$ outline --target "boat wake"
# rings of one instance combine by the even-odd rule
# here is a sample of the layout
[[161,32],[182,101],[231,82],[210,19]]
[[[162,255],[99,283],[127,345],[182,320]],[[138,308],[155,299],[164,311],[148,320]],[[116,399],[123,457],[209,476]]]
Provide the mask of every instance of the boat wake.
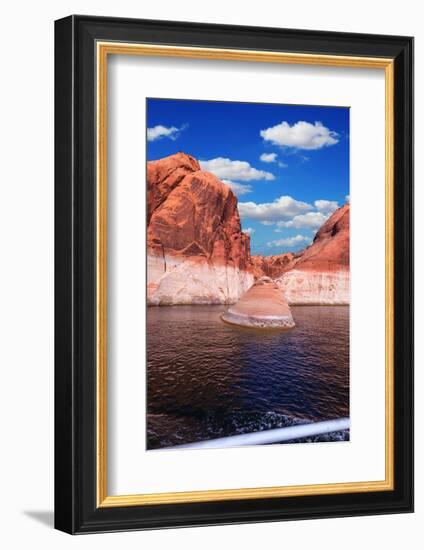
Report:
[[[281,428],[309,423],[307,420],[270,411],[265,413],[256,413],[236,412],[232,414],[217,414],[197,416],[186,416],[170,414],[147,414],[147,450],[158,449],[224,437]],[[349,441],[349,429],[340,431],[281,442],[286,444],[293,443],[306,443],[344,441]]]

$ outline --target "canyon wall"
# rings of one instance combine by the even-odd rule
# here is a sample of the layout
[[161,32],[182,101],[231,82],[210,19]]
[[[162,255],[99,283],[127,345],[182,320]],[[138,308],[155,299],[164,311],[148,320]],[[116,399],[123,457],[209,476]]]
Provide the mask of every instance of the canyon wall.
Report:
[[255,278],[261,278],[263,275],[274,279],[281,275],[288,267],[296,255],[290,252],[284,254],[269,256],[251,256],[251,259],[255,276]]
[[349,204],[344,205],[333,213],[316,234],[312,244],[303,251],[271,256],[250,256],[250,236],[242,232],[236,198],[231,189],[211,173],[202,171],[196,159],[184,153],[179,153],[147,163],[147,300],[149,305],[200,304],[234,304],[255,281],[264,276],[272,278],[282,290],[289,304],[349,304]]
[[292,255],[288,262],[287,254],[267,257],[251,257],[256,268],[262,264],[262,271],[264,275],[272,276],[283,291],[289,304],[294,305],[338,305],[349,304],[350,294],[349,247],[349,203],[334,212],[318,231],[311,245],[299,253]]
[[275,280],[285,294],[287,300],[290,305],[348,305],[350,294],[350,280],[348,271],[320,272],[322,271],[306,271],[293,269]]
[[201,170],[197,161],[192,157],[183,153],[176,154],[156,161],[147,162],[147,300],[149,305],[197,304],[233,304],[253,284],[254,278],[250,256],[250,237],[242,232],[236,198],[230,188],[210,173]]

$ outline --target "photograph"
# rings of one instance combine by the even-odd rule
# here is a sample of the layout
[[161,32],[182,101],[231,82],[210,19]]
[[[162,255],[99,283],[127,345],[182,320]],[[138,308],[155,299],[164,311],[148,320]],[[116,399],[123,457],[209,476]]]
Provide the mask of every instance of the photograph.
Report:
[[270,444],[348,442],[350,438],[350,351],[350,224],[350,106],[299,105],[180,99],[146,98],[146,252],[147,280],[146,335],[147,341],[146,450],[171,450]]

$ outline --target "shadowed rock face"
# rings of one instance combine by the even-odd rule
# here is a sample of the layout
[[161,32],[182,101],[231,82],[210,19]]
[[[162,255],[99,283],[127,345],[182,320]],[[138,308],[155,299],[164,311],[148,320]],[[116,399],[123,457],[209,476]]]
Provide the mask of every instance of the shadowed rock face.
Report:
[[251,259],[253,265],[255,277],[259,278],[263,276],[267,276],[273,279],[281,275],[288,267],[295,256],[294,253],[289,252],[281,255],[265,256],[252,256]]
[[242,232],[236,198],[230,188],[212,174],[201,170],[197,160],[183,153],[147,163],[147,204],[148,303],[152,305],[169,304],[216,303],[234,303],[253,282],[250,258],[250,237]]
[[277,284],[268,277],[262,277],[245,293],[235,305],[230,307],[227,312],[222,315],[222,319],[229,323],[247,327],[260,328],[273,328],[286,329],[293,328],[295,325],[291,312],[283,293]]

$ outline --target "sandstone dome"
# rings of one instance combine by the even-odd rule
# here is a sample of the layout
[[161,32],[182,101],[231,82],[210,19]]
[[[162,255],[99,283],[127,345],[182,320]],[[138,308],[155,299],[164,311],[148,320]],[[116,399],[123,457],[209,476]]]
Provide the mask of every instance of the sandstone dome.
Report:
[[294,327],[295,325],[291,311],[282,291],[279,287],[271,278],[264,276],[259,279],[250,289],[245,292],[237,303],[229,308],[222,316],[223,321],[241,326],[257,328],[289,329]]

